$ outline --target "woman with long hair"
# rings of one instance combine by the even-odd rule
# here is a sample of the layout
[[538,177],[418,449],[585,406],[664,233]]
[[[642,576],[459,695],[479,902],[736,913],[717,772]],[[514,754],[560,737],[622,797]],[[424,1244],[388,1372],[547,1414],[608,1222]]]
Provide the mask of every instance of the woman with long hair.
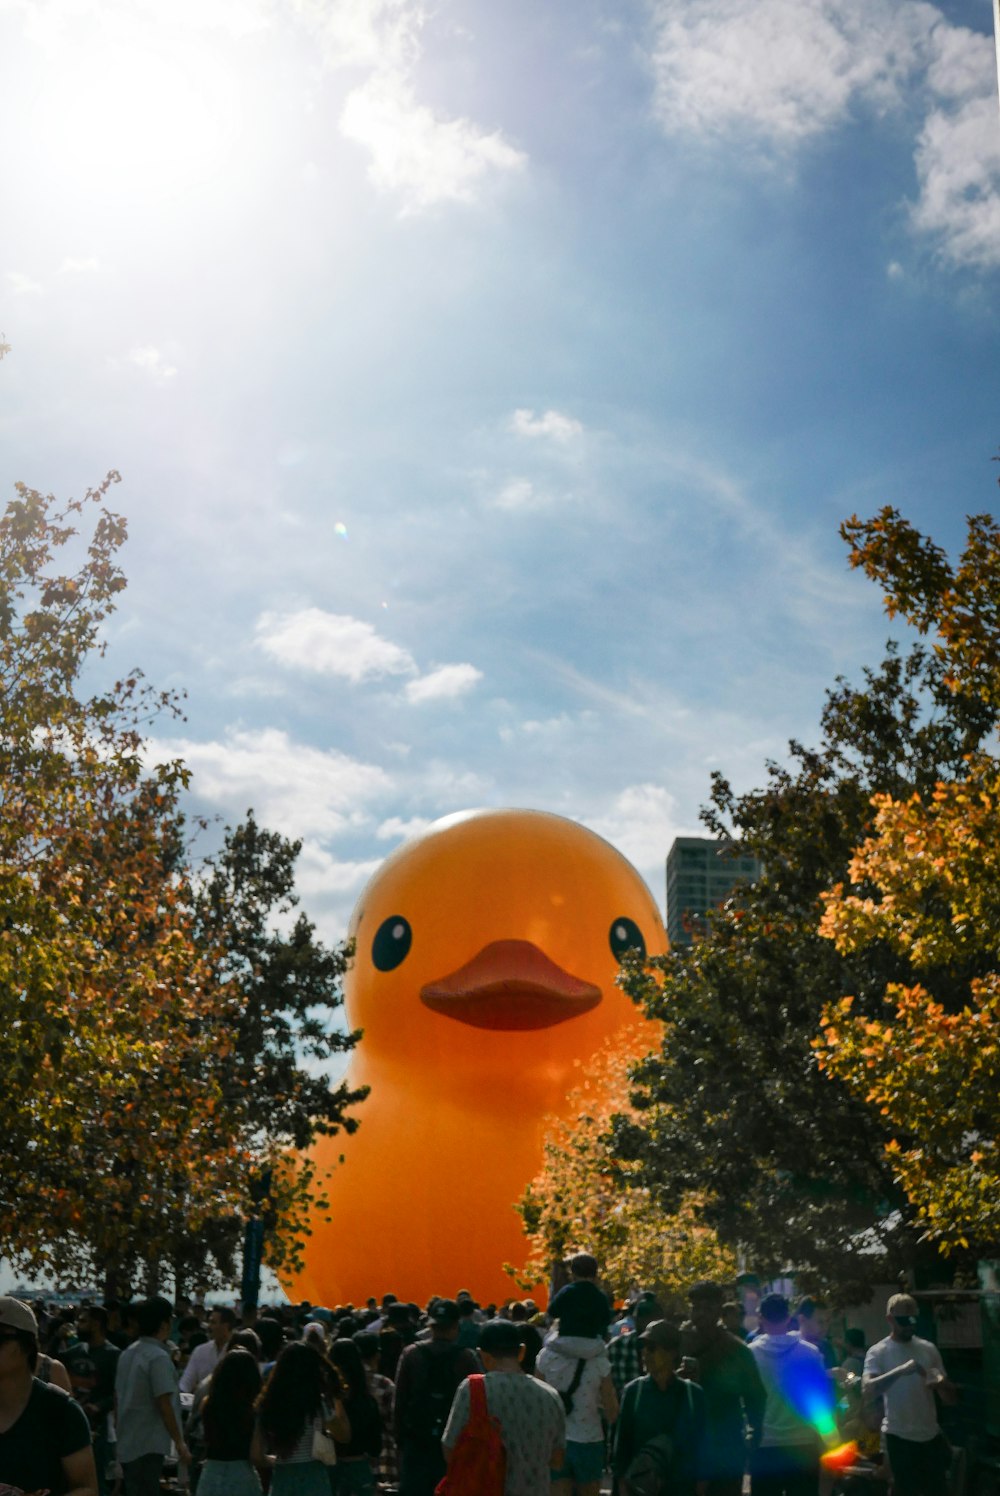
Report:
[[248,1349],[233,1348],[221,1356],[212,1374],[201,1414],[206,1460],[198,1484],[200,1496],[260,1496],[261,1482],[250,1458],[255,1420],[255,1404],[261,1388],[261,1376],[256,1359]]
[[337,1464],[329,1469],[330,1485],[333,1496],[372,1496],[376,1489],[374,1466],[381,1452],[383,1439],[382,1419],[377,1402],[370,1392],[363,1362],[358,1348],[351,1338],[338,1338],[331,1346],[329,1356],[341,1379],[344,1389],[344,1405],[350,1426],[350,1437],[346,1440],[335,1439]]
[[351,1429],[343,1406],[341,1382],[335,1368],[312,1346],[298,1342],[286,1346],[279,1355],[263,1391],[258,1398],[253,1460],[259,1465],[272,1464],[271,1496],[330,1496],[329,1467],[316,1457],[314,1443],[315,1435],[325,1433],[335,1440],[350,1441]]

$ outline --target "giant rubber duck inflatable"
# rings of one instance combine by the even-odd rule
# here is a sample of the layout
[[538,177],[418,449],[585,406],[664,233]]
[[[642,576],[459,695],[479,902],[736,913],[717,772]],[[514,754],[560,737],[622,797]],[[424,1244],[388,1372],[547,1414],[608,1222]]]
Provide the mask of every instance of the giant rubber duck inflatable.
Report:
[[565,1111],[567,1091],[586,1075],[586,1063],[618,1033],[650,1050],[659,1033],[615,983],[622,955],[633,947],[651,956],[667,949],[661,917],[644,881],[627,860],[602,838],[569,819],[543,812],[508,809],[469,812],[438,821],[390,855],[365,887],[350,922],[356,952],[344,987],[348,1023],[365,1031],[349,1063],[348,1083],[371,1087],[354,1136],[320,1139],[313,1156],[320,1170],[332,1169],[326,1191],[330,1209],[315,1214],[301,1273],[286,1286],[293,1297],[331,1306],[389,1292],[417,1303],[467,1287],[480,1302],[508,1298],[513,1288],[502,1264],[523,1265],[528,1247],[514,1205],[541,1165],[545,1118]]

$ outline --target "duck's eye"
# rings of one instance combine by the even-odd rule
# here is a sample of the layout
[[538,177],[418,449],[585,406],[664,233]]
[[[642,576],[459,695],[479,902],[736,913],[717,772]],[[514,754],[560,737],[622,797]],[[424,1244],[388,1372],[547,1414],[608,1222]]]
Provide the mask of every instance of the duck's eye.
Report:
[[407,920],[402,915],[392,915],[381,924],[374,937],[372,945],[372,962],[379,971],[388,972],[399,966],[408,954],[412,943],[412,930]]
[[646,948],[643,936],[638,926],[632,919],[623,916],[614,920],[609,930],[609,942],[611,950],[616,959],[621,961],[628,950],[635,950],[645,960]]

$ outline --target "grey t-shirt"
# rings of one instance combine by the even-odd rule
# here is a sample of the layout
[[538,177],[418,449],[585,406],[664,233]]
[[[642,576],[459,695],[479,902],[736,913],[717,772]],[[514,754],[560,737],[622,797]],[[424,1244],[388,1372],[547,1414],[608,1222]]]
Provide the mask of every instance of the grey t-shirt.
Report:
[[181,1427],[181,1408],[176,1374],[169,1354],[159,1339],[143,1336],[123,1351],[118,1362],[115,1385],[118,1460],[123,1464],[147,1454],[169,1454],[173,1443],[155,1401],[162,1394],[171,1395],[177,1426]]
[[[551,1466],[556,1453],[566,1446],[566,1420],[561,1399],[555,1389],[522,1372],[493,1371],[484,1375],[488,1412],[499,1421],[507,1457],[506,1496],[549,1496],[551,1488]],[[470,1416],[470,1385],[466,1378],[457,1389],[442,1440],[445,1451],[450,1453]]]

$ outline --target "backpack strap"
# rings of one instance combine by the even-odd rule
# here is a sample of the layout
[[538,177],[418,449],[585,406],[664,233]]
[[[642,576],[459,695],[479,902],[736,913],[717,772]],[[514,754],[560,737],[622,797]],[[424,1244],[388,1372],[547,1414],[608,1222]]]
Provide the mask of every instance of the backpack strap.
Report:
[[585,1358],[579,1358],[577,1363],[574,1375],[567,1389],[559,1393],[568,1416],[572,1410],[574,1396],[580,1385],[587,1363]]
[[470,1390],[470,1421],[484,1421],[488,1416],[488,1407],[485,1389],[485,1378],[483,1374],[471,1374],[468,1379]]

